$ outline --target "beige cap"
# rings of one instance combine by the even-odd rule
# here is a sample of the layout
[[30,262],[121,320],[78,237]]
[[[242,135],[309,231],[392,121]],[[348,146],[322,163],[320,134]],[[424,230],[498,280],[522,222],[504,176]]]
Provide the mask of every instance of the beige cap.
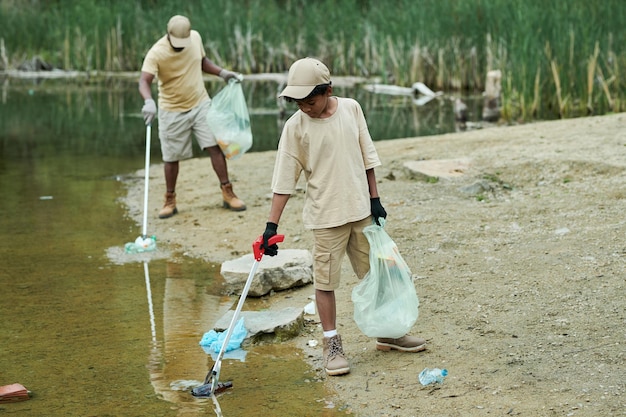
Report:
[[295,99],[302,99],[307,97],[313,90],[318,85],[330,83],[330,71],[322,62],[316,59],[308,57],[295,62],[290,66],[287,82],[287,86],[279,95],[279,97],[287,97]]
[[191,25],[189,20],[187,17],[179,15],[174,15],[169,21],[167,26],[167,30],[169,37],[170,42],[174,48],[183,48],[189,46],[191,42],[190,33],[191,29]]

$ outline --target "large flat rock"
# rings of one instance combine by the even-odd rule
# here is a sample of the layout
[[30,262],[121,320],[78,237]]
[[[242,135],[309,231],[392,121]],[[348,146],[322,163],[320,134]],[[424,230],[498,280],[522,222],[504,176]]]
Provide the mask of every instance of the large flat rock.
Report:
[[[250,339],[253,342],[269,341],[276,342],[287,340],[297,336],[301,331],[304,325],[304,311],[302,307],[288,307],[281,310],[273,311],[242,311],[239,316],[244,318],[244,325],[249,334],[246,339]],[[234,314],[234,310],[230,310],[216,322],[214,329],[219,332],[227,329],[231,321]]]
[[[275,257],[264,256],[259,264],[257,271],[252,281],[248,295],[254,297],[266,295],[271,291],[280,291],[313,283],[312,256],[308,250],[286,249],[281,249]],[[226,291],[233,293],[239,293],[243,288],[255,261],[252,254],[248,254],[236,259],[224,262],[221,267],[221,274],[225,281]]]
[[434,179],[447,179],[459,177],[465,175],[470,167],[470,159],[448,159],[434,160],[412,161],[408,161],[404,163],[404,167],[411,178],[420,178],[425,180]]

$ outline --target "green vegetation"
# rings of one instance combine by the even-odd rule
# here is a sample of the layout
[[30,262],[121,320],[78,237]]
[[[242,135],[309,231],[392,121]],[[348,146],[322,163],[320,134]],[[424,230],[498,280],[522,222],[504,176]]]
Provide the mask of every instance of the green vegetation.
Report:
[[0,67],[14,68],[36,56],[58,68],[86,71],[138,71],[148,46],[165,33],[166,22],[172,14],[186,14],[203,37],[208,54],[219,64],[244,73],[285,72],[293,60],[305,56],[315,56],[325,61],[336,75],[377,76],[384,82],[407,86],[420,80],[436,90],[483,92],[487,70],[502,70],[503,116],[508,120],[531,119],[540,111],[566,117],[610,111],[626,111],[625,91],[626,47],[626,3],[622,0],[395,0],[233,0],[227,1],[117,0],[75,1],[67,0],[0,0]]

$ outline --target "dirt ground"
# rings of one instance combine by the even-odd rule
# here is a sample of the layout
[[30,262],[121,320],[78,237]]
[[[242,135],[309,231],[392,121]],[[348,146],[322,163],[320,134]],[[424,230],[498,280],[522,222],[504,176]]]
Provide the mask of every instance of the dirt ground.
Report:
[[[420,302],[420,315],[412,333],[428,339],[428,350],[415,354],[375,351],[374,341],[361,334],[352,318],[351,290],[358,281],[345,261],[342,288],[338,292],[338,325],[351,366],[350,375],[326,378],[321,371],[321,346],[307,347],[307,341],[322,337],[314,315],[301,336],[291,342],[308,353],[311,365],[337,397],[342,413],[361,416],[607,416],[626,415],[626,291],[626,113],[606,116],[502,127],[453,134],[375,142],[384,166],[376,170],[381,200],[388,213],[387,230],[411,268]],[[271,198],[270,183],[275,152],[249,153],[229,164],[236,193],[248,204],[247,212],[233,213],[222,208],[219,188],[208,158],[197,158],[182,162],[177,193],[180,213],[169,220],[156,219],[164,190],[162,165],[156,164],[151,168],[149,229],[163,242],[167,242],[191,256],[219,263],[250,252],[252,241],[263,232]],[[452,159],[468,159],[470,167],[455,179],[426,180],[412,177],[403,166],[406,161]],[[287,236],[282,248],[312,249],[312,234],[301,226],[303,191],[290,199],[278,230]],[[314,290],[310,287],[270,296],[272,308],[306,305]],[[129,184],[129,214],[140,223],[144,175],[141,170]],[[417,376],[424,367],[446,367],[450,373],[441,386],[420,386]]]

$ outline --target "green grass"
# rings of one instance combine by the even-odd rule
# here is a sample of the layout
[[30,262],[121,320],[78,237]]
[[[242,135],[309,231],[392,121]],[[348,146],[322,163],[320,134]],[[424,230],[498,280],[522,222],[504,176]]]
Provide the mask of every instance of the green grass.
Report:
[[483,92],[487,70],[500,69],[503,74],[503,116],[509,120],[527,120],[539,113],[567,117],[626,110],[624,69],[626,65],[626,37],[623,25],[626,20],[626,3],[622,0],[526,0],[522,2],[511,0],[315,0],[232,0],[228,2],[153,0],[118,1],[42,0],[36,1],[0,0],[0,33],[9,67],[15,67],[36,55],[58,68],[80,70],[137,71],[149,46],[164,33],[167,21],[172,14],[186,14],[203,37],[208,54],[220,65],[245,73],[286,71],[295,59],[305,56],[316,56],[328,64],[334,74],[379,77],[383,82],[407,86],[419,80],[436,90]]

